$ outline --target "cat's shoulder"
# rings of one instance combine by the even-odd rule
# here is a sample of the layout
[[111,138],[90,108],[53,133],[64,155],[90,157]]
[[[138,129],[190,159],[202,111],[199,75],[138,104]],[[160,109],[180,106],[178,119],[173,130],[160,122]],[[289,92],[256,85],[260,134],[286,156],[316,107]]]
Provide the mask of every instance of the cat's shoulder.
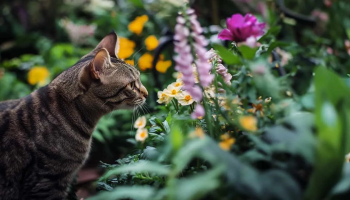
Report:
[[0,104],[0,113],[5,111],[10,110],[14,108],[20,103],[20,99],[16,99],[14,100],[1,101]]

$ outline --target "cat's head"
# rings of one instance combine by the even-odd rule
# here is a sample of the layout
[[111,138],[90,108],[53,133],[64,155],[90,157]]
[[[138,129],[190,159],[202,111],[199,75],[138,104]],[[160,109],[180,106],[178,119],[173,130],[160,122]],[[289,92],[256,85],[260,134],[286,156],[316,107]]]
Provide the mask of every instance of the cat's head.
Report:
[[[101,40],[101,41],[94,50],[85,56],[74,66],[66,71],[56,78],[59,85],[62,91],[63,89],[65,94],[69,94],[67,99],[77,99],[86,105],[108,111],[124,108],[131,108],[144,103],[148,94],[147,90],[142,84],[140,80],[140,72],[133,66],[126,63],[117,57],[118,51],[123,51],[123,49],[119,49],[118,37],[113,31]],[[66,91],[70,89],[73,91]]]

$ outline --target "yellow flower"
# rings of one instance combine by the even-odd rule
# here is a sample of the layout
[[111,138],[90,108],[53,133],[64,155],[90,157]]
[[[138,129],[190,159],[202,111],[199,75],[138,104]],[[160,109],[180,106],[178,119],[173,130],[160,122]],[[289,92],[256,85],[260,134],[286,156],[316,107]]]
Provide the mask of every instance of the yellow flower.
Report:
[[157,102],[161,104],[162,103],[168,104],[172,99],[172,97],[170,97],[163,91],[158,91],[157,96],[158,94],[158,98]]
[[226,151],[230,150],[231,146],[235,143],[235,138],[233,138],[228,134],[227,133],[222,135],[221,136],[221,142],[219,144],[220,148]]
[[203,139],[205,136],[205,134],[202,128],[198,127],[196,127],[196,129],[189,134],[190,139],[191,138],[194,138],[199,137],[197,138]]
[[38,84],[40,85],[44,85],[49,75],[49,72],[47,68],[46,67],[42,67],[38,66],[36,67],[34,67],[29,71],[28,76],[28,80],[29,84],[34,85]]
[[139,68],[141,71],[145,71],[147,69],[151,69],[152,67],[153,56],[151,54],[147,53],[143,54],[139,59],[138,64]]
[[138,129],[135,136],[136,141],[142,141],[140,142],[146,141],[144,140],[148,137],[148,133],[147,129],[143,128],[139,129]]
[[180,104],[184,106],[185,105],[189,105],[193,103],[194,101],[192,97],[188,92],[184,91],[180,92],[182,91],[178,92],[178,94],[175,98],[177,99]]
[[125,59],[129,57],[134,53],[135,43],[134,41],[128,39],[123,37],[119,37],[119,49],[120,49],[118,53],[118,57],[122,59]]
[[147,15],[144,15],[136,17],[133,21],[129,23],[128,27],[129,31],[138,35],[140,35],[142,33],[144,25],[148,20],[148,16]]
[[144,128],[146,125],[146,118],[147,117],[143,116],[141,117],[140,117],[135,121],[134,126],[136,128],[141,129],[139,128]]
[[247,108],[247,112],[256,114],[259,110],[261,116],[264,116],[263,109],[263,108],[262,104],[257,104],[257,105],[253,103],[252,106],[252,108],[248,109]]
[[130,40],[129,40],[126,38],[120,37],[119,40],[120,48],[119,46],[120,50],[118,53],[118,57],[122,59],[125,59],[129,57],[134,53],[135,43],[134,41]]
[[161,73],[165,73],[170,66],[171,66],[172,62],[169,60],[165,61],[159,60],[156,65],[156,70]]
[[170,84],[164,91],[168,96],[172,97],[176,97],[180,91],[180,88],[178,87],[173,86],[175,85]]
[[147,50],[151,51],[155,49],[157,48],[155,47],[157,47],[159,43],[157,39],[154,35],[152,35],[148,36],[145,40],[145,43]]
[[130,65],[134,66],[134,60],[125,60],[125,64],[126,63]]
[[244,116],[239,118],[239,122],[242,127],[248,131],[256,131],[257,129],[257,119],[255,117],[251,116]]

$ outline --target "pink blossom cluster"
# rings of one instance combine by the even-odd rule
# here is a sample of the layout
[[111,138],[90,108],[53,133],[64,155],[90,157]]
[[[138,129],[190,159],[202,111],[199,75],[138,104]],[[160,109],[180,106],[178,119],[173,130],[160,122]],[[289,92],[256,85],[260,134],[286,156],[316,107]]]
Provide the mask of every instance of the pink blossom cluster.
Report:
[[231,76],[230,72],[229,74],[227,68],[222,65],[222,60],[218,54],[212,49],[211,49],[206,53],[208,58],[210,62],[213,62],[215,60],[217,63],[216,67],[216,71],[223,79],[226,84],[231,85],[232,74]]
[[[193,73],[193,69],[192,64],[195,63],[197,68],[199,83],[202,87],[208,87],[211,83],[214,77],[210,72],[212,67],[210,63],[207,62],[208,58],[206,53],[207,51],[205,47],[208,45],[208,42],[202,34],[203,30],[201,26],[198,21],[193,9],[188,9],[185,14],[188,16],[188,21],[181,15],[177,17],[177,24],[175,27],[175,34],[174,39],[175,51],[178,55],[174,59],[176,63],[175,69],[183,74],[182,79],[184,84],[183,88],[190,93],[193,99],[200,103],[203,97],[203,93],[202,88],[195,84],[195,74]],[[205,115],[204,107],[200,104],[197,104],[194,111],[191,116],[193,118],[197,118]],[[197,59],[195,61],[191,51],[194,50]],[[190,38],[193,40],[192,47],[189,43]],[[189,26],[186,25],[186,21],[187,23]]]

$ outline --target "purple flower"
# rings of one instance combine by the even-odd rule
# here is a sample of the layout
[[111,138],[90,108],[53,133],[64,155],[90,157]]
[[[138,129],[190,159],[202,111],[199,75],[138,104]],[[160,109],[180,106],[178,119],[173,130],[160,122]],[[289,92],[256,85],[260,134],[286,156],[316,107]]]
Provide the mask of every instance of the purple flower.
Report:
[[195,107],[194,111],[191,115],[192,118],[195,119],[200,118],[198,117],[203,117],[205,115],[205,111],[202,105],[201,104],[197,104]]
[[[175,70],[182,72],[183,89],[187,91],[192,97],[195,101],[200,102],[203,98],[203,92],[201,86],[204,88],[209,86],[214,79],[214,75],[210,74],[212,66],[208,61],[209,58],[207,52],[206,47],[209,43],[202,34],[203,29],[198,21],[193,9],[189,9],[185,12],[188,16],[187,20],[181,16],[177,16],[177,24],[175,27],[175,34],[174,39],[175,51],[178,55],[174,57],[176,63]],[[202,105],[197,104],[195,109],[191,116],[194,118],[202,117],[205,115],[205,111]],[[196,78],[194,72],[193,63],[195,63],[198,74],[199,81],[199,85],[196,85]],[[191,37],[194,42],[189,46],[188,38]],[[196,55],[196,59],[193,59],[195,55],[191,55],[193,51]]]
[[223,31],[219,33],[218,38],[222,40],[228,40],[237,42],[242,42],[247,40],[250,36],[258,37],[264,34],[265,23],[259,23],[256,17],[250,14],[246,14],[244,17],[240,14],[235,14],[230,18],[228,18],[226,22],[227,26],[227,29],[221,30]]

